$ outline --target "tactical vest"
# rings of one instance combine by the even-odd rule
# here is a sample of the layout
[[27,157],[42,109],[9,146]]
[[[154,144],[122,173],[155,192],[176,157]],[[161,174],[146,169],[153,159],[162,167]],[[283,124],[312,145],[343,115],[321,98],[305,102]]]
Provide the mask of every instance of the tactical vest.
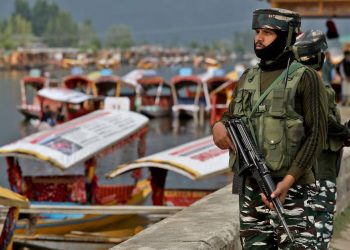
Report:
[[257,145],[264,156],[267,164],[271,170],[276,171],[289,168],[298,151],[305,136],[303,121],[303,117],[295,112],[295,95],[299,81],[304,72],[306,67],[301,64],[294,61],[290,66],[288,73],[287,84],[285,81],[286,70],[276,79],[264,93],[260,93],[260,78],[261,70],[257,67],[250,69],[247,74],[245,80],[234,101],[234,115],[243,119],[250,128],[253,137]]
[[[341,119],[340,112],[336,105],[336,96],[335,92],[331,86],[329,85],[325,85],[326,93],[327,93],[328,105],[328,114],[329,116],[333,116],[338,123],[341,124]],[[334,152],[336,152],[340,149],[342,148],[343,143],[343,139],[338,137],[334,137],[328,136],[327,138],[327,142],[326,149],[328,149]]]

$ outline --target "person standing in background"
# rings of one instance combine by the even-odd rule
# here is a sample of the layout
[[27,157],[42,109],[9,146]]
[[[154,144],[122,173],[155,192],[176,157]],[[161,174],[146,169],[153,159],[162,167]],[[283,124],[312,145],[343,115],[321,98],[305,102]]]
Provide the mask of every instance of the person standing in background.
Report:
[[345,106],[350,105],[350,51],[345,51],[344,54],[344,58],[341,62],[339,66],[339,71],[341,78],[341,82],[342,100],[342,105],[344,105]]
[[322,68],[322,79],[325,84],[330,85],[331,85],[334,75],[335,67],[331,60],[331,55],[329,51],[324,51],[326,52],[322,53],[322,57],[324,58],[324,62]]
[[[328,133],[326,146],[318,158],[317,185],[318,189],[315,198],[315,222],[317,234],[317,246],[319,250],[324,250],[329,249],[330,242],[333,234],[333,222],[336,209],[336,200],[337,194],[336,179],[339,168],[341,152],[343,145],[346,144],[350,137],[350,132],[347,127],[341,124],[340,112],[336,105],[335,92],[332,87],[329,80],[323,76],[325,89],[326,89],[328,104]],[[321,73],[321,69],[324,69],[323,64],[327,62],[327,54],[330,53],[326,51],[328,47],[324,33],[318,30],[309,30],[298,36],[293,49],[295,56],[299,62],[312,68]],[[323,60],[326,55],[326,61]]]
[[335,24],[333,20],[330,19],[326,21],[327,31],[327,38],[330,39],[335,39],[339,37],[339,35]]

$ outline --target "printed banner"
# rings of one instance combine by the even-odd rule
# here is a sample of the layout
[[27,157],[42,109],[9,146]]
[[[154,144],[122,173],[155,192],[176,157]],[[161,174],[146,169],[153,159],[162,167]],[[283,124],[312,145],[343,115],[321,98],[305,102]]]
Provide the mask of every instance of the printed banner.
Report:
[[213,142],[212,135],[204,138],[193,141],[174,148],[151,155],[129,163],[125,164],[119,166],[108,174],[108,177],[112,178],[132,169],[147,167],[156,167],[171,170],[192,179],[197,179],[229,171],[228,164],[229,155],[228,150],[221,150]]
[[121,141],[145,126],[148,122],[148,118],[135,112],[118,110],[112,111],[105,111],[99,110],[50,129],[31,135],[14,143],[6,145],[0,148],[0,155],[19,154],[29,155],[48,162],[62,169],[66,169],[77,163],[90,158],[99,152],[111,146],[116,145]]

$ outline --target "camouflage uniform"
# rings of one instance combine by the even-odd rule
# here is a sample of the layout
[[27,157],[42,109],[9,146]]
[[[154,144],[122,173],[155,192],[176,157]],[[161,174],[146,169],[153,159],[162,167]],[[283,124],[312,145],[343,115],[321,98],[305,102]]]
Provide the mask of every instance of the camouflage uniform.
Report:
[[290,189],[284,204],[285,212],[286,210],[285,218],[291,232],[296,241],[293,245],[287,240],[287,236],[283,228],[280,224],[276,213],[266,208],[265,204],[261,200],[260,194],[256,190],[253,183],[249,183],[245,187],[244,193],[240,197],[241,242],[243,249],[316,249],[316,240],[313,214],[313,197],[315,194],[315,185],[311,184],[306,187],[303,185],[297,185]]
[[[318,191],[314,201],[316,201],[315,208],[315,218],[317,233],[317,245],[319,250],[329,249],[329,247],[333,233],[333,223],[336,210],[336,200],[337,196],[336,179],[336,170],[337,158],[343,144],[343,137],[332,137],[329,133],[328,138],[327,148],[323,150],[318,159],[318,168],[317,185]],[[338,128],[346,132],[346,127],[340,124],[341,120],[339,112],[336,107],[335,96],[335,92],[330,85],[326,86],[326,90],[328,97],[329,115],[329,121],[338,124]]]
[[[347,135],[347,129],[341,123],[340,113],[336,106],[335,92],[329,83],[324,82],[328,101],[328,119],[330,124],[326,147],[318,158],[317,190],[315,198],[315,223],[317,234],[317,245],[318,249],[329,249],[330,242],[333,232],[333,222],[336,209],[336,200],[337,196],[336,189],[336,166],[338,154],[342,147],[343,143],[342,137]],[[293,49],[295,55],[299,62],[303,63],[317,70],[321,70],[324,59],[324,53],[328,47],[324,33],[318,30],[308,30],[298,37]],[[332,132],[337,134],[337,136],[332,136]]]
[[[342,147],[343,138],[339,137],[333,137],[329,134],[327,148],[321,154],[318,159],[318,170],[317,183],[318,191],[314,201],[316,201],[315,208],[315,218],[317,234],[317,245],[319,250],[329,249],[329,247],[333,233],[333,223],[336,210],[336,200],[337,196],[336,181],[336,164],[339,151]],[[339,112],[336,107],[335,97],[335,93],[331,86],[326,86],[328,96],[329,116],[329,121],[333,121],[346,130],[345,126],[341,125],[340,121],[341,121]]]
[[336,183],[325,179],[317,180],[317,185],[318,189],[317,194],[315,198],[316,203],[315,206],[315,223],[317,234],[317,247],[321,250],[325,249],[329,249],[330,244],[333,232],[333,225],[334,217],[336,210],[336,200],[337,196],[336,187]]
[[[316,233],[314,217],[315,178],[314,174],[316,163],[314,156],[324,144],[326,122],[325,107],[318,102],[325,97],[325,93],[319,90],[321,85],[316,72],[304,66],[287,75],[284,87],[279,85],[268,94],[264,95],[267,87],[272,89],[273,81],[281,76],[283,68],[272,69],[269,73],[256,67],[245,72],[239,82],[239,87],[235,92],[235,98],[230,104],[228,111],[222,116],[221,123],[233,116],[245,119],[249,125],[270,169],[271,175],[276,183],[282,180],[284,176],[291,175],[295,178],[296,182],[288,191],[284,205],[286,222],[295,240],[294,244],[290,242],[280,223],[276,213],[266,208],[260,197],[261,190],[249,176],[244,186],[244,190],[240,197],[240,235],[243,249],[316,249]],[[253,29],[266,28],[287,33],[286,48],[279,58],[285,56],[287,62],[292,43],[293,35],[299,32],[300,22],[300,16],[294,12],[278,9],[256,10],[253,15]],[[257,97],[266,96],[256,115],[252,115],[253,106],[257,107]],[[317,110],[310,112],[304,117],[300,116],[304,111],[303,106],[313,105]],[[322,131],[311,135],[303,135],[305,130],[303,118],[308,121],[307,128],[313,131]],[[304,93],[310,94],[317,93],[300,104],[301,96],[295,97],[297,92],[300,96]],[[230,167],[236,162],[237,158],[234,151],[230,151]],[[287,123],[282,122],[289,118],[290,126],[284,127]],[[293,106],[296,99],[298,104]],[[288,88],[288,93],[283,92]],[[310,120],[319,122],[309,122]],[[266,138],[270,134],[270,139]]]

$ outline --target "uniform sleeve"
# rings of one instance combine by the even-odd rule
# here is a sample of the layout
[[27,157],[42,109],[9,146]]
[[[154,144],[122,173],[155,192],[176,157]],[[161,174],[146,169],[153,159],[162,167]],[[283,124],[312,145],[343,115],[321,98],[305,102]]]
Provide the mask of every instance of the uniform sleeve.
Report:
[[304,118],[305,138],[301,147],[292,163],[292,164],[288,172],[291,175],[297,180],[303,175],[305,171],[313,167],[315,161],[318,155],[322,150],[326,142],[327,128],[327,108],[328,106],[326,93],[323,84],[316,71],[309,68],[305,70],[305,71],[298,85],[296,95],[301,103],[301,114]]
[[328,115],[328,135],[337,137],[344,138],[345,139],[350,138],[350,131],[347,126],[344,125],[339,123],[333,115]]

